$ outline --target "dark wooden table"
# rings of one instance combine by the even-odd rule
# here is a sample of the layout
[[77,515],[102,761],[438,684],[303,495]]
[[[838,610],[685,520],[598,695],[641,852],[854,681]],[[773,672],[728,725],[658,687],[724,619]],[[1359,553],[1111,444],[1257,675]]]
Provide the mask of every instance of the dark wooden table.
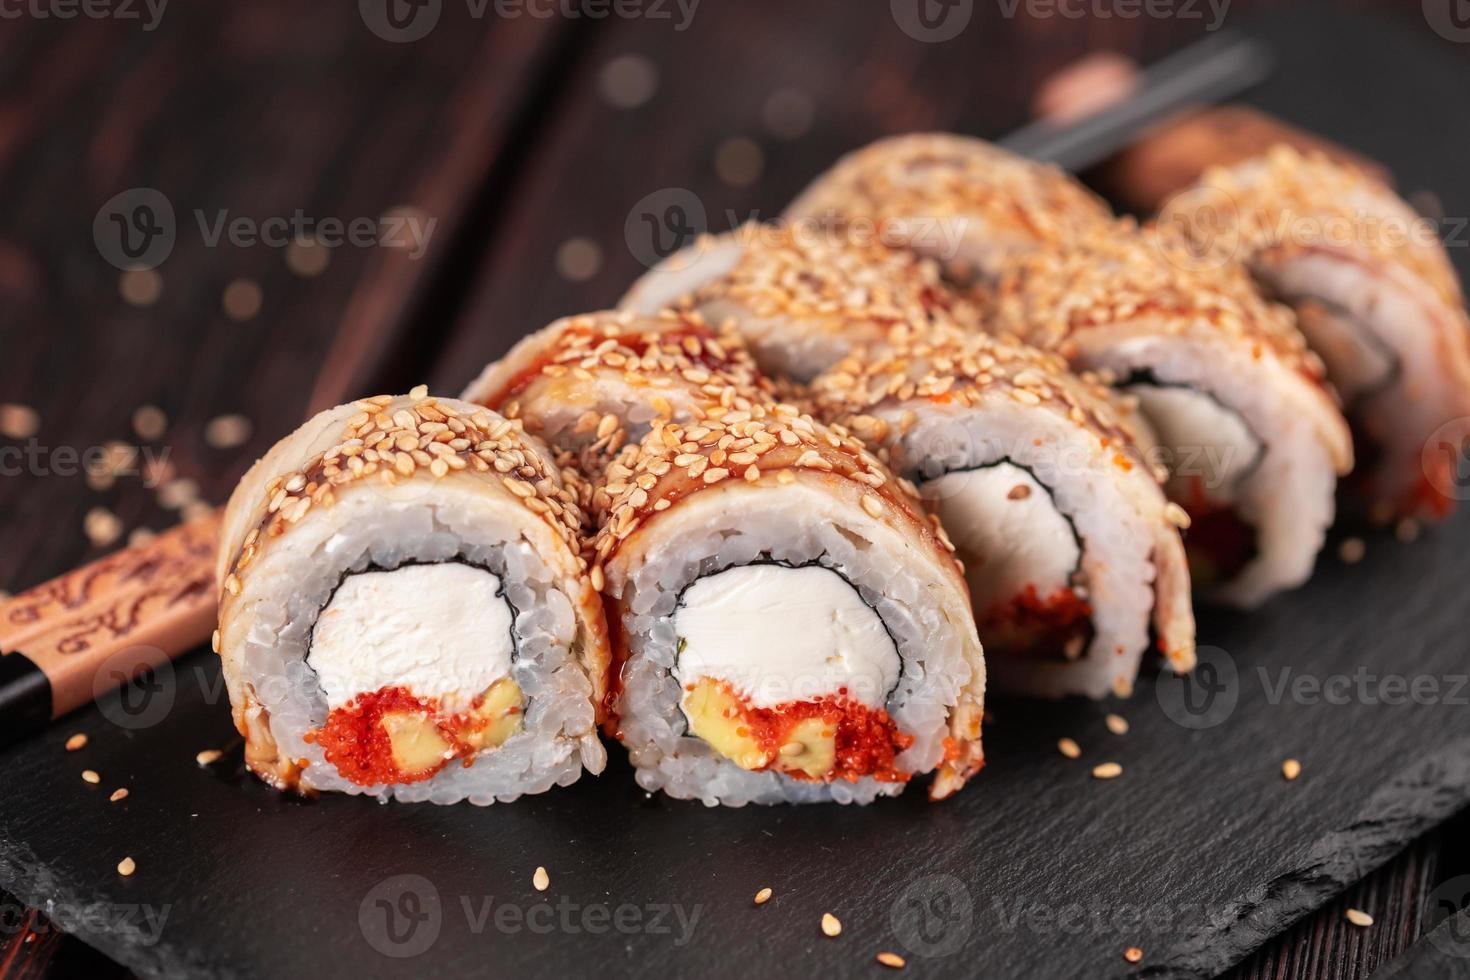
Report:
[[[608,5],[573,4],[584,16],[538,16],[556,5],[427,3],[396,23],[379,3],[255,3],[170,5],[155,23],[144,5],[63,19],[50,7],[0,22],[0,404],[34,407],[40,426],[30,438],[25,413],[7,412],[3,446],[36,447],[0,481],[0,587],[16,591],[102,553],[110,520],[88,513],[102,507],[127,529],[168,527],[188,486],[161,495],[141,471],[87,478],[72,456],[119,441],[160,459],[206,501],[221,502],[250,461],[315,407],[423,381],[451,393],[520,335],[558,315],[607,306],[657,249],[638,217],[695,201],[712,229],[771,214],[837,153],[884,133],[934,127],[995,137],[1025,120],[1036,88],[1052,72],[1089,51],[1108,48],[1148,61],[1207,31],[1213,15],[1121,18],[1041,16],[1051,5],[959,3],[968,21],[951,41],[923,40],[926,31],[949,34],[947,22],[925,27],[886,2],[705,0],[689,16],[671,0],[627,4],[638,16],[591,16]],[[1237,968],[1237,977],[1367,977],[1425,933],[1439,884],[1470,871],[1464,819],[1434,832]],[[0,895],[0,976],[110,975],[120,970],[56,929],[42,914]],[[120,273],[116,229],[97,216],[118,193],[131,216],[138,188],[161,194],[173,208],[172,251],[152,276]],[[359,221],[373,240],[309,247],[335,231],[322,220]],[[162,434],[134,431],[135,410],[155,405],[169,420]],[[1381,911],[1371,931],[1346,926],[1342,911],[1358,905]],[[1387,4],[1439,44],[1418,3]],[[252,240],[283,231],[306,246]],[[1237,0],[1231,20],[1263,5]]]

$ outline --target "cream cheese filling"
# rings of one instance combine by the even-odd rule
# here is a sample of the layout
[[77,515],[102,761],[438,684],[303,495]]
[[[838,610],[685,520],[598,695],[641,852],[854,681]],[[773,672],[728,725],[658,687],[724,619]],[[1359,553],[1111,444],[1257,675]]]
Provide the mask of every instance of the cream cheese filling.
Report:
[[[841,694],[872,709],[882,708],[902,669],[899,651],[878,614],[839,573],[818,565],[792,567],[768,562],[734,567],[699,579],[685,589],[672,619],[680,650],[674,673],[686,693],[704,677],[724,681],[753,707],[764,708]],[[686,696],[685,715],[693,720]]]
[[343,706],[356,697],[388,687],[405,687],[418,697],[439,699],[443,713],[464,711],[496,682],[509,676],[514,652],[513,609],[501,591],[501,577],[487,570],[454,561],[347,575],[321,613],[314,628],[308,664],[315,671],[330,710]]

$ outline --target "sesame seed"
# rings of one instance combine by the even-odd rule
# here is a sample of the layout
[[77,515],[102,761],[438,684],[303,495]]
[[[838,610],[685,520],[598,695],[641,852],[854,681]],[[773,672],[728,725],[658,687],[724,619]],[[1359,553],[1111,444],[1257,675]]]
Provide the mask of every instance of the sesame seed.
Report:
[[122,521],[114,514],[105,508],[97,507],[89,510],[84,519],[84,532],[92,544],[97,547],[106,547],[117,541],[121,536],[124,529]]
[[1121,736],[1128,733],[1130,726],[1126,719],[1119,715],[1115,714],[1109,714],[1105,716],[1105,724],[1107,728],[1112,734]]
[[821,920],[821,930],[823,934],[829,937],[837,937],[842,932],[842,924],[835,916],[830,913],[823,913]]
[[128,536],[127,542],[130,547],[140,547],[149,544],[157,537],[157,533],[152,529],[145,527],[139,527],[131,531]]
[[228,283],[221,296],[221,306],[227,317],[237,322],[248,321],[258,314],[262,306],[263,296],[260,286],[249,278],[238,278]]
[[599,75],[598,90],[604,101],[615,108],[627,110],[639,107],[651,99],[658,88],[658,73],[654,63],[644,56],[631,54],[617,57],[608,62]]
[[94,785],[100,783],[100,775],[94,770],[89,769],[83,771],[81,774],[82,779],[86,782]]
[[229,414],[215,417],[207,423],[204,434],[207,445],[216,449],[231,449],[242,445],[250,439],[253,428],[251,421],[245,416],[240,414]]
[[121,801],[129,796],[129,790],[126,788],[119,788],[112,793],[109,798],[109,802],[115,803]]
[[1417,520],[1406,518],[1399,521],[1395,527],[1395,538],[1402,543],[1411,543],[1419,537],[1421,530],[1421,526]]
[[1365,928],[1373,925],[1374,921],[1373,917],[1364,911],[1354,908],[1348,908],[1345,913],[1346,920],[1353,925],[1358,927]]
[[1143,949],[1135,946],[1126,948],[1123,954],[1125,961],[1134,964],[1141,962],[1144,955]]
[[88,736],[83,733],[77,733],[69,737],[65,744],[66,751],[71,752],[79,750],[87,745],[88,741]]
[[882,951],[877,954],[876,958],[877,962],[885,966],[895,969],[902,969],[906,964],[905,959],[897,954],[886,951]]
[[1360,562],[1365,555],[1366,545],[1363,539],[1358,537],[1350,537],[1345,539],[1340,543],[1338,553],[1340,560],[1345,564],[1351,565]]
[[1176,527],[1182,529],[1188,529],[1191,525],[1192,521],[1188,513],[1177,503],[1171,501],[1166,504],[1164,511],[1164,518]]
[[762,905],[769,901],[773,893],[771,887],[762,887],[755,895],[753,900],[755,905]]
[[538,891],[545,891],[549,888],[550,882],[549,875],[546,869],[542,866],[538,866],[533,875],[533,886]]
[[118,864],[117,869],[118,874],[124,877],[132,876],[136,870],[136,863],[131,856],[123,858]]
[[764,154],[759,145],[747,138],[733,138],[723,142],[716,148],[715,169],[720,179],[730,186],[739,187],[748,186],[760,177],[765,165]]
[[1064,737],[1058,740],[1057,746],[1060,753],[1064,756],[1070,759],[1075,759],[1080,757],[1081,753],[1080,747],[1076,741],[1068,737]]
[[882,505],[878,498],[871,494],[866,494],[861,499],[861,505],[863,510],[872,517],[877,518],[882,515]]
[[1294,781],[1299,777],[1302,771],[1302,766],[1300,762],[1292,757],[1283,762],[1282,767],[1282,775],[1288,781]]
[[28,406],[11,403],[0,405],[0,434],[12,439],[21,440],[31,437],[40,429],[40,415]]
[[134,411],[131,421],[133,429],[139,438],[146,441],[151,441],[159,438],[166,432],[168,421],[166,414],[156,406],[150,405],[143,405]]
[[331,250],[313,238],[303,236],[295,239],[288,245],[285,254],[285,262],[289,270],[296,275],[303,278],[312,278],[324,272],[330,262]]
[[555,264],[558,274],[564,279],[570,282],[582,282],[592,279],[601,270],[603,263],[603,253],[601,247],[591,239],[578,237],[567,240],[558,247],[555,257]]
[[206,767],[219,760],[223,754],[221,750],[213,749],[200,751],[196,756],[196,763],[202,767]]
[[1023,500],[1027,498],[1031,495],[1031,487],[1025,484],[1017,484],[1007,493],[1007,499],[1014,501]]
[[155,303],[161,295],[163,284],[162,276],[155,269],[133,269],[123,271],[118,277],[118,289],[120,295],[127,304],[137,307],[148,307]]
[[158,505],[171,510],[179,510],[198,499],[198,485],[194,480],[186,478],[177,478],[163,483],[157,491]]
[[1092,769],[1093,778],[1101,780],[1110,780],[1116,778],[1121,775],[1123,770],[1121,765],[1115,762],[1107,762],[1098,765]]

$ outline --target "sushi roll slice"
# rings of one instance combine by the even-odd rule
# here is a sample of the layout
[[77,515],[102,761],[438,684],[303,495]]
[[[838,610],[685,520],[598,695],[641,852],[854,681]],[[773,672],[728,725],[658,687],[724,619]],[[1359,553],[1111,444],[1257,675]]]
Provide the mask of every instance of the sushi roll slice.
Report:
[[1002,691],[1040,696],[1130,694],[1152,631],[1174,672],[1186,672],[1195,665],[1195,638],[1188,569],[1179,529],[1188,516],[1165,499],[1160,478],[1147,461],[1151,438],[1129,403],[1092,378],[1072,375],[1058,355],[957,330],[897,328],[883,345],[858,351],[815,380],[812,393],[823,417],[842,423],[869,445],[883,447],[895,469],[914,483],[938,514],[964,566],[993,687]]
[[[541,352],[578,352],[532,358],[551,379],[506,386],[476,382],[467,395],[509,399],[523,418],[559,411],[564,366],[577,373],[579,403],[613,410],[600,438],[622,446],[595,471],[591,510],[599,527],[590,552],[593,579],[607,603],[616,663],[608,707],[609,727],[627,747],[641,786],[712,805],[819,801],[860,802],[898,793],[914,775],[937,772],[929,793],[939,799],[955,791],[983,765],[980,737],[985,673],[963,577],[945,540],[912,491],[851,437],[771,398],[758,376],[745,375],[738,338],[717,348],[737,369],[729,372],[690,346],[649,356],[676,318],[650,320],[606,314],[554,324],[531,345]],[[587,426],[555,426],[564,448],[589,460]],[[643,391],[644,405],[623,398]]]
[[721,236],[703,238],[642,276],[623,299],[621,307],[650,315],[667,308],[696,311],[712,324],[732,324],[744,339],[762,370],[778,377],[805,383],[860,344],[879,341],[895,323],[923,323],[935,318],[975,320],[975,312],[943,283],[937,264],[841,227],[801,225],[749,225]]
[[1009,259],[1038,250],[1058,247],[1077,236],[1108,226],[1113,217],[1105,204],[1062,170],[1017,156],[982,140],[949,134],[908,134],[881,140],[848,155],[812,183],[784,212],[788,222],[832,222],[870,228],[889,245],[902,245],[942,263],[947,277],[959,286],[992,281]]
[[1061,251],[1034,254],[1013,262],[991,296],[992,329],[1062,354],[1076,368],[1105,374],[1115,386],[1136,397],[1160,444],[1161,460],[1169,467],[1168,493],[1192,518],[1186,541],[1194,584],[1219,601],[1249,608],[1308,579],[1333,517],[1337,478],[1352,469],[1352,445],[1347,425],[1324,382],[1321,362],[1308,350],[1288,311],[1260,299],[1243,268],[1233,264],[1202,266],[1182,238],[1168,230],[1120,222],[1115,229],[1080,240]]
[[1296,309],[1301,329],[1343,399],[1362,457],[1353,487],[1368,512],[1381,519],[1445,517],[1454,507],[1450,476],[1459,453],[1445,455],[1429,444],[1437,429],[1470,416],[1470,331],[1459,281],[1433,226],[1376,178],[1317,153],[1306,155],[1281,145],[1262,157],[1205,172],[1197,185],[1171,199],[1159,219],[1182,230],[1199,246],[1244,260],[1265,294]]
[[612,465],[602,488],[606,515],[593,548],[614,626],[618,669],[612,713],[643,787],[707,803],[859,802],[898,793],[914,775],[938,770],[929,793],[936,800],[954,793],[983,764],[980,736],[985,674],[965,586],[954,557],[911,493],[857,442],[788,406],[735,399],[685,423],[661,423]]
[[219,563],[220,605],[216,644],[249,768],[274,787],[305,792],[335,791],[408,801],[491,803],[569,783],[605,764],[595,713],[605,694],[610,657],[605,617],[581,552],[583,517],[571,478],[551,463],[548,450],[514,423],[478,406],[430,396],[418,388],[408,396],[371,398],[322,412],[279,443],[247,473],[227,505]]

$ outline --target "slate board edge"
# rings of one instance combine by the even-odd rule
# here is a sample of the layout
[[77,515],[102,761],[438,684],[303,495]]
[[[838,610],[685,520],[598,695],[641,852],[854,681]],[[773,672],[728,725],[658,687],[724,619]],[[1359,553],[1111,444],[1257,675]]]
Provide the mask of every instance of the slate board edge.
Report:
[[1462,739],[1427,757],[1371,793],[1353,824],[1320,837],[1297,867],[1258,887],[1214,916],[1211,924],[1174,945],[1161,960],[1120,976],[1128,978],[1184,977],[1205,980],[1215,977],[1388,861],[1412,841],[1442,823],[1470,803],[1470,739]]
[[[220,978],[236,976],[232,972],[200,962],[192,948],[172,945],[161,937],[157,942],[146,945],[139,942],[141,934],[137,929],[122,926],[111,930],[73,930],[69,933],[140,976],[179,978]],[[88,904],[83,892],[65,883],[32,856],[28,848],[5,831],[0,829],[0,884],[21,902],[46,914],[58,907],[79,907]]]

